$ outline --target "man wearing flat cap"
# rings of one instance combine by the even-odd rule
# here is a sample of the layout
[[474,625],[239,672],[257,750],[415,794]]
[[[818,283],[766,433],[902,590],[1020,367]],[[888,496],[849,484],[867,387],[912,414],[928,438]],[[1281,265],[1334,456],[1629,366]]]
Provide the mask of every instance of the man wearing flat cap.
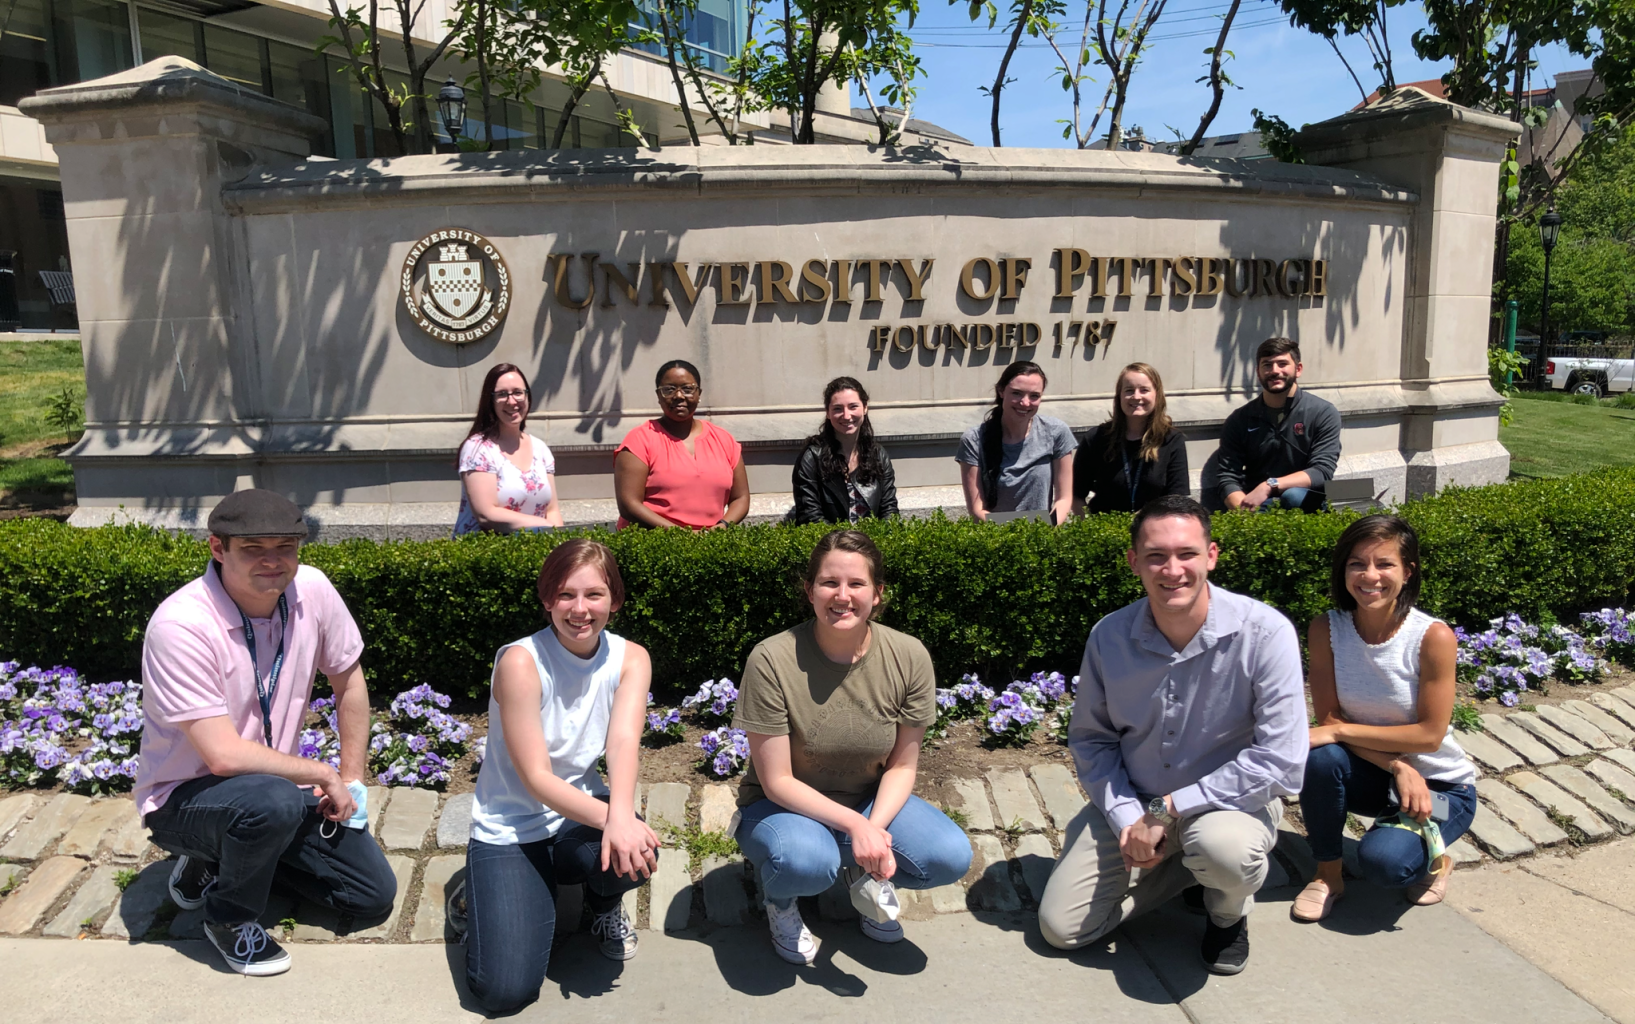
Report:
[[[234,971],[253,977],[288,971],[291,957],[259,924],[274,883],[363,923],[383,919],[391,910],[397,884],[357,805],[369,742],[370,712],[360,660],[364,643],[340,595],[321,571],[298,563],[299,544],[308,531],[298,506],[271,491],[255,489],[231,494],[209,516],[211,560],[202,575],[169,596],[152,616],[144,638],[142,668],[145,721],[135,798],[155,844],[180,856],[170,878],[171,897],[184,909],[204,908],[204,933]],[[340,747],[339,770],[322,761],[296,756],[316,672],[325,674],[334,692]]]

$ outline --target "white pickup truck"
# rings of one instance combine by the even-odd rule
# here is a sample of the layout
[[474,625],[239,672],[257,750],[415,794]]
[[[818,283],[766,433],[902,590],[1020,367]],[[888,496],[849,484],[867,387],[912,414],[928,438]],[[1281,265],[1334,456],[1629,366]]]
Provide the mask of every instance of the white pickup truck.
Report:
[[1611,393],[1629,392],[1635,385],[1635,359],[1619,359],[1588,357],[1557,357],[1546,360],[1545,373],[1549,387],[1554,390],[1564,390],[1576,394],[1586,394],[1599,398]]

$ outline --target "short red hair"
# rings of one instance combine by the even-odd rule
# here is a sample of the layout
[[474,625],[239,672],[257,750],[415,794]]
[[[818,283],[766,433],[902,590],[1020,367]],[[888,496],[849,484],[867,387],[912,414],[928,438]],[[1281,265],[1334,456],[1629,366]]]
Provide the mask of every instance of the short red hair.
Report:
[[625,596],[625,590],[615,557],[609,548],[598,542],[581,537],[567,541],[554,548],[545,560],[538,576],[537,593],[543,605],[549,609],[568,577],[584,566],[593,566],[602,574],[607,584],[614,608],[622,606]]

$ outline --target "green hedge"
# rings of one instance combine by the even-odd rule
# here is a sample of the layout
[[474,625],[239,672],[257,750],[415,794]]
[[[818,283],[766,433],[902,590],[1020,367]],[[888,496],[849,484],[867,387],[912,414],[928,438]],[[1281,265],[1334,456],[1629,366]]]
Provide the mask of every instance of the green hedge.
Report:
[[[1088,630],[1100,616],[1140,596],[1139,586],[1124,564],[1129,516],[1105,514],[1061,528],[1020,521],[1002,527],[939,519],[871,523],[866,527],[884,551],[891,588],[884,621],[923,639],[945,680],[974,669],[988,672],[1076,666]],[[1626,599],[1635,576],[1635,468],[1562,479],[1453,490],[1401,507],[1422,534],[1426,574],[1423,607],[1456,623],[1475,624],[1512,610],[1530,619]],[[447,692],[481,693],[497,646],[535,630],[542,620],[532,589],[539,564],[557,536],[469,537],[458,541],[316,544],[303,549],[303,560],[325,571],[346,598],[368,641],[364,662],[374,685],[389,692],[424,681]],[[669,699],[706,678],[737,674],[752,644],[806,616],[796,582],[822,527],[757,526],[703,533],[631,531],[603,537],[618,555],[630,596],[613,627],[653,652],[658,694]],[[0,523],[0,657],[73,666],[97,678],[135,676],[145,621],[165,595],[199,573],[208,555],[203,543],[134,526],[79,530],[45,520]],[[1268,601],[1301,623],[1327,606],[1328,552],[1351,515],[1278,514],[1217,516],[1222,554],[1215,581]]]

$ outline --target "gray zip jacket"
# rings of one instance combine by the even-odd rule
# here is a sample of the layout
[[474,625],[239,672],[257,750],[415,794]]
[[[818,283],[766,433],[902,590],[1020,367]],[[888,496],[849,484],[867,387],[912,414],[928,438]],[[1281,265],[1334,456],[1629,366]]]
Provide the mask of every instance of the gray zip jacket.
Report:
[[[1283,410],[1271,410],[1260,396],[1227,416],[1220,445],[1219,467],[1222,498],[1236,491],[1249,491],[1269,478],[1304,470],[1311,476],[1311,488],[1321,490],[1335,472],[1341,451],[1341,416],[1333,404],[1299,387]],[[1287,411],[1281,426],[1275,420],[1279,411]]]

